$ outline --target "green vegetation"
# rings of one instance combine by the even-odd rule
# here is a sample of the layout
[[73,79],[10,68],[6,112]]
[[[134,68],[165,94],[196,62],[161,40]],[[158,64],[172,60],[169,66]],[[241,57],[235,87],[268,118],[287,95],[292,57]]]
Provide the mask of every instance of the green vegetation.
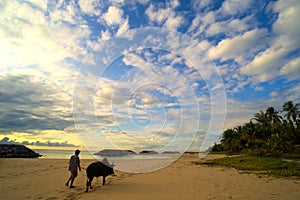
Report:
[[268,107],[265,112],[261,111],[253,115],[254,116],[249,122],[231,129],[227,129],[223,134],[220,143],[214,145],[211,152],[225,152],[229,154],[242,154],[269,157],[281,157],[285,155],[288,155],[292,157],[300,157],[300,111],[299,113],[300,104],[298,103],[294,104],[293,101],[289,101],[284,103],[281,110],[277,111],[272,107]]
[[206,164],[218,165],[222,166],[231,167],[241,170],[255,172],[260,174],[264,174],[271,175],[279,177],[295,176],[299,177],[300,175],[300,163],[294,160],[288,160],[288,161],[281,158],[264,157],[246,156],[238,156],[234,157],[231,157],[218,159],[210,161]]

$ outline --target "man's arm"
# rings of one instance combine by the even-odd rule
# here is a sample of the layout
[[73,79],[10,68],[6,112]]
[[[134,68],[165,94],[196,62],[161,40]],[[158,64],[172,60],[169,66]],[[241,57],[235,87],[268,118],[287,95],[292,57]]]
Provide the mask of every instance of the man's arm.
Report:
[[78,156],[78,165],[79,171],[81,171],[80,160]]

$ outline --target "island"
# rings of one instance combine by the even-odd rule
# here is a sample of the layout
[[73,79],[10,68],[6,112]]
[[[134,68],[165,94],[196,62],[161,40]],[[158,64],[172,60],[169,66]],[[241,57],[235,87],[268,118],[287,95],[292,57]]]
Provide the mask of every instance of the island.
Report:
[[176,151],[165,151],[160,154],[180,154],[180,152]]
[[37,158],[43,156],[39,154],[30,149],[23,145],[17,144],[0,144],[0,158]]
[[116,157],[125,156],[132,155],[136,155],[136,152],[135,152],[131,150],[127,150],[113,149],[106,149],[102,150],[96,153],[93,154],[95,155],[99,155],[103,157]]
[[140,154],[158,154],[158,152],[151,150],[144,150],[139,153]]

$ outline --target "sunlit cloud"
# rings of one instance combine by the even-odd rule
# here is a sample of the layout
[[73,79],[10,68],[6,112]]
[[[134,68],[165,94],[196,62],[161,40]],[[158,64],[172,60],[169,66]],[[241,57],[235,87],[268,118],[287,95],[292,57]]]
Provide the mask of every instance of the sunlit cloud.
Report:
[[[218,3],[210,0],[198,1],[184,1],[180,0],[164,1],[102,1],[98,0],[84,1],[44,1],[29,0],[27,1],[6,1],[1,3],[0,22],[0,112],[0,134],[12,141],[26,144],[55,145],[67,145],[84,146],[84,141],[96,139],[93,145],[94,149],[108,147],[114,144],[120,148],[133,149],[173,147],[177,145],[182,147],[187,140],[194,139],[192,150],[198,150],[204,140],[215,142],[222,131],[214,131],[222,126],[222,130],[245,123],[256,112],[270,106],[278,108],[287,100],[300,101],[299,79],[300,69],[299,52],[300,44],[299,30],[300,6],[299,1],[245,1],[225,0]],[[144,38],[140,33],[150,27],[161,28]],[[224,127],[222,119],[225,104],[227,107]],[[175,138],[182,143],[169,143]],[[226,101],[219,95],[226,92]],[[212,118],[215,118],[214,124],[210,124]],[[211,135],[205,136],[210,131]]]

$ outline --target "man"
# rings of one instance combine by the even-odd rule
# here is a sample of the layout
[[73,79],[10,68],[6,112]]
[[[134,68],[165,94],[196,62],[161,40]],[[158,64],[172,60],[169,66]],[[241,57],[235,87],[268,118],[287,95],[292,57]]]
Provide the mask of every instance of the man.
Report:
[[78,168],[81,172],[80,161],[79,156],[78,156],[80,152],[80,150],[76,150],[75,153],[75,155],[71,156],[69,163],[69,170],[71,173],[71,175],[66,184],[66,186],[69,186],[69,182],[71,181],[70,186],[70,188],[74,188],[73,183],[78,174],[77,169]]

